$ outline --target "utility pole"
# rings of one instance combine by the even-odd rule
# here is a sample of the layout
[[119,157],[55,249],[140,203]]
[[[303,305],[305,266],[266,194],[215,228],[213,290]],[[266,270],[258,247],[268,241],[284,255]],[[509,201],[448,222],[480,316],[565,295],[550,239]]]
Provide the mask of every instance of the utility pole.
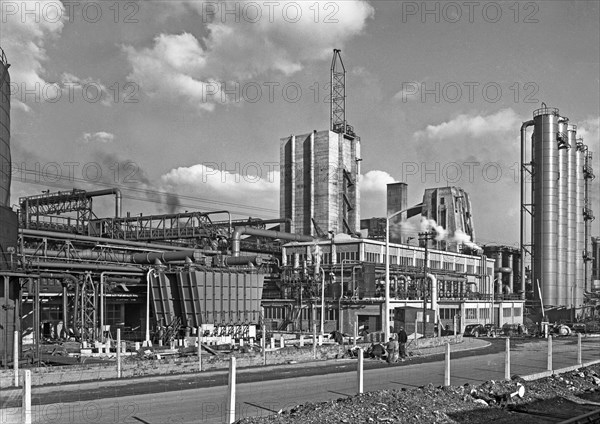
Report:
[[[423,337],[425,337],[426,331],[426,320],[427,298],[427,291],[429,287],[427,282],[428,264],[428,244],[429,240],[433,238],[437,234],[434,232],[422,232],[418,234],[420,241],[425,241],[424,261],[423,268],[423,272],[424,276],[423,281],[423,292],[422,296],[423,302],[423,312],[422,325]],[[416,333],[416,327],[415,330]]]

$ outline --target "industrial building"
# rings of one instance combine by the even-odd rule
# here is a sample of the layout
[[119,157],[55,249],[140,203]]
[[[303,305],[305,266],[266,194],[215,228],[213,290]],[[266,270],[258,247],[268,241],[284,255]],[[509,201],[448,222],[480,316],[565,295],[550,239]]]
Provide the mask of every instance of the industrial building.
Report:
[[[523,185],[522,210],[531,215],[532,243],[522,234],[522,251],[504,247],[468,248],[475,235],[469,195],[458,186],[426,189],[422,203],[408,209],[406,183],[387,185],[387,216],[361,222],[359,181],[361,156],[360,139],[346,120],[346,74],[339,49],[334,51],[331,67],[331,104],[329,129],[280,138],[281,178],[280,219],[233,219],[229,211],[193,212],[132,216],[124,210],[119,187],[88,191],[75,188],[19,198],[17,215],[10,207],[10,77],[3,52],[0,61],[0,154],[3,167],[0,188],[0,305],[0,360],[5,367],[12,359],[13,333],[18,331],[17,347],[39,361],[43,344],[67,339],[82,342],[106,341],[120,329],[124,339],[158,344],[189,334],[205,337],[220,336],[242,339],[258,335],[257,329],[262,323],[271,331],[310,331],[316,325],[322,333],[337,330],[349,333],[363,327],[372,332],[393,329],[402,323],[424,334],[432,334],[434,324],[456,325],[459,332],[469,323],[522,324],[526,288],[524,254],[533,255],[533,281],[539,280],[545,305],[569,297],[557,270],[576,277],[572,299],[583,291],[586,268],[591,274],[591,247],[586,247],[591,219],[586,190],[592,177],[591,154],[576,138],[575,129],[550,109],[538,110],[522,132],[536,123],[531,153],[536,161],[523,162],[523,172],[535,170],[531,197]],[[444,238],[428,229],[416,245],[409,245],[400,224],[403,219],[418,215],[435,222],[452,236]],[[95,198],[114,199],[114,214],[99,217],[94,207]],[[570,171],[565,187],[576,187],[565,192],[555,183],[560,156]],[[369,229],[368,239],[358,236],[365,223]],[[561,256],[566,260],[558,269],[553,262]],[[560,124],[568,137],[558,136]],[[558,217],[567,216],[567,225]]]
[[[352,334],[354,322],[375,332],[384,327],[382,323],[385,287],[385,242],[339,235],[329,240],[285,244],[282,249],[282,271],[289,284],[296,287],[297,296],[290,296],[290,301],[286,303],[264,301],[265,318],[272,323],[273,328],[282,328],[293,324],[295,330],[309,329],[314,322],[320,325],[322,309],[325,333],[336,329]],[[459,330],[472,323],[518,324],[523,322],[524,298],[515,294],[492,293],[495,260],[484,255],[478,256],[428,249],[400,244],[390,244],[390,317],[389,328],[396,328],[405,322],[399,318],[406,309],[415,309],[420,312],[415,316],[420,326],[424,319],[432,326],[436,323],[452,326],[455,318]],[[321,286],[313,277],[318,269],[325,280],[325,301],[322,306],[318,291]],[[288,317],[298,317],[295,321]]]
[[[471,202],[468,194],[462,188],[456,187],[442,187],[436,188],[426,189],[423,198],[422,215],[428,219],[433,219],[436,223],[447,231],[449,237],[437,238],[427,240],[431,247],[447,251],[460,252],[464,241],[475,241],[475,235],[473,222]],[[461,237],[457,237],[460,233]]]

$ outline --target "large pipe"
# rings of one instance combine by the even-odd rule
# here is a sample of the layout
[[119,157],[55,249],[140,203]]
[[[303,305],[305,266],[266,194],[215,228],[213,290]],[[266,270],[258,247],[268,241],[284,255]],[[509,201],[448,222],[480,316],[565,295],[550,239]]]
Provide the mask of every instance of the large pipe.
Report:
[[[526,195],[526,181],[530,176],[528,168],[527,170],[526,157],[527,147],[526,142],[527,128],[534,125],[534,120],[523,122],[520,131],[521,156],[520,171],[520,201],[521,205],[520,216],[520,255],[521,259],[520,264],[520,281],[522,290],[525,292],[526,284],[525,261],[525,257],[526,249],[525,245],[527,229],[525,223],[525,218],[531,212],[526,205],[527,200]],[[526,170],[529,174],[525,174]]]
[[78,241],[89,242],[99,244],[107,244],[142,248],[150,250],[164,250],[173,251],[188,250],[188,248],[178,246],[148,243],[123,240],[97,237],[77,235],[68,233],[63,233],[47,231],[26,229],[19,229],[19,234],[23,235],[43,238],[60,239],[65,239],[73,241]]
[[163,262],[179,261],[183,261],[188,258],[193,260],[202,258],[202,256],[198,254],[193,250],[183,250],[185,251],[169,252],[161,252],[139,253],[131,255],[131,259],[133,263],[140,264],[154,264],[157,259]]
[[242,235],[252,235],[262,237],[267,237],[269,238],[303,242],[312,242],[314,237],[269,230],[265,230],[244,226],[240,227],[236,227],[233,233],[232,240],[232,256],[236,257],[240,255],[240,244]]
[[25,265],[29,268],[48,269],[67,269],[91,271],[120,271],[118,270],[133,272],[139,271],[141,268],[132,266],[112,265],[93,264],[93,263],[86,264],[62,262],[43,262],[35,261],[33,262],[29,262]]

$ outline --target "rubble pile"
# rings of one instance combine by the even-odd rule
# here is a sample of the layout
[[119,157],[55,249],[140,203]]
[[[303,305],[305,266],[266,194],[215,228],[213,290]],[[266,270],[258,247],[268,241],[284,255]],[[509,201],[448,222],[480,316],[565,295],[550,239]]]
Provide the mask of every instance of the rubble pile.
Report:
[[461,386],[436,387],[431,384],[420,388],[376,391],[341,399],[321,403],[300,405],[276,415],[266,417],[241,419],[238,424],[299,423],[457,423],[522,422],[548,422],[546,417],[564,415],[565,401],[575,405],[588,403],[587,408],[596,409],[600,408],[600,364],[590,367],[533,381],[526,381],[515,375],[511,381],[488,381],[477,386],[468,384]]

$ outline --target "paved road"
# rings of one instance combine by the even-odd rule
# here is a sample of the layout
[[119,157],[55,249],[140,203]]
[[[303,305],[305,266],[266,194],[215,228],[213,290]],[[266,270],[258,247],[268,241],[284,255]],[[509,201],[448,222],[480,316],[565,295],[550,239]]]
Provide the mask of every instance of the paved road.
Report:
[[[198,387],[189,381],[190,390],[180,386],[179,390],[139,394],[144,392],[139,385],[126,397],[119,391],[119,397],[45,404],[34,407],[34,422],[55,423],[144,423],[154,424],[173,423],[221,423],[225,414],[226,386],[222,385],[224,378],[213,375],[213,386]],[[317,375],[299,376],[298,371],[305,367],[300,366],[279,368],[277,379],[273,380],[254,369],[254,377],[237,385],[236,417],[266,415],[306,402],[316,402],[354,395],[356,391],[356,372],[346,370],[354,368],[356,364],[338,360],[328,368],[312,367],[312,371],[319,370]],[[364,390],[391,389],[417,387],[428,384],[442,385],[444,378],[444,358],[438,357],[427,363],[413,363],[409,361],[396,366],[384,366],[367,362],[364,383]],[[504,353],[485,353],[486,349],[480,349],[470,356],[456,354],[451,363],[451,384],[478,383],[489,380],[504,378]],[[516,344],[511,351],[511,374],[527,375],[547,370],[547,345],[545,341],[535,341],[530,343]],[[577,364],[576,341],[570,340],[554,340],[553,370]],[[600,360],[600,338],[583,339],[583,362]],[[0,409],[0,423],[20,423],[20,412],[17,408]],[[147,381],[148,385],[156,385],[158,381],[154,378]],[[81,386],[80,390],[89,390],[92,385]],[[46,387],[45,392],[48,397],[52,395]],[[332,366],[341,368],[336,373]],[[496,344],[504,342],[497,339]]]

